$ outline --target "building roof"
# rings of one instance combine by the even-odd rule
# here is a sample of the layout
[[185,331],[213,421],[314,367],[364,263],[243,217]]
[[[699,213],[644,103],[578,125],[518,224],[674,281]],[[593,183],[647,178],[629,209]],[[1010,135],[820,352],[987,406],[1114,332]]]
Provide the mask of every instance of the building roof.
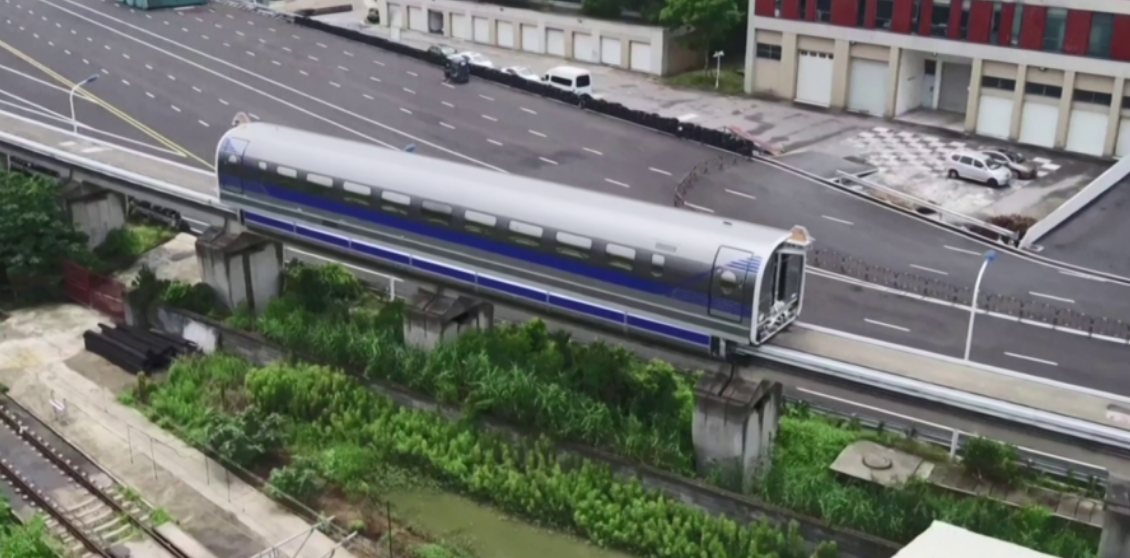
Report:
[[1022,546],[988,537],[939,521],[934,521],[929,528],[896,554],[895,558],[1054,558],[1050,555],[1035,551]]

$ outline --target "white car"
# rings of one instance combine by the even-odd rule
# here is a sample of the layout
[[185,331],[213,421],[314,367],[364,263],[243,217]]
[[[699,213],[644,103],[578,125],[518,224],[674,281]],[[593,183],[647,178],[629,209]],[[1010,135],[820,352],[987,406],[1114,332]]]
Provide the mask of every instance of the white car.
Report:
[[505,73],[517,76],[530,81],[542,82],[541,77],[531,71],[527,68],[522,66],[511,66],[501,70]]
[[983,183],[993,188],[1006,187],[1011,183],[1012,171],[1007,167],[981,152],[960,150],[952,153],[946,157],[947,177],[952,178],[961,178]]
[[470,51],[466,51],[452,55],[452,59],[457,57],[462,58],[472,65],[487,68],[494,68],[494,64],[486,57],[480,53]]

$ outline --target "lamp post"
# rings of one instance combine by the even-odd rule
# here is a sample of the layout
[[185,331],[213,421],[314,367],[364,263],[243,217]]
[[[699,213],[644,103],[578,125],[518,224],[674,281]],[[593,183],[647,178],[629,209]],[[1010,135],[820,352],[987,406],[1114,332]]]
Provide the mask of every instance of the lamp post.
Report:
[[724,51],[719,50],[715,52],[712,56],[716,61],[716,75],[715,90],[719,89],[720,85],[720,67],[722,59],[724,56]]
[[973,292],[973,297],[971,302],[969,322],[964,357],[967,362],[970,358],[972,339],[979,295],[980,286],[989,263],[995,259],[997,253],[993,250],[988,250],[984,255],[984,259],[977,276]]
[[79,89],[88,84],[95,82],[99,78],[99,74],[95,74],[75,84],[71,89],[69,95],[70,110],[73,132],[77,134],[78,132],[78,126],[75,109],[75,94]]

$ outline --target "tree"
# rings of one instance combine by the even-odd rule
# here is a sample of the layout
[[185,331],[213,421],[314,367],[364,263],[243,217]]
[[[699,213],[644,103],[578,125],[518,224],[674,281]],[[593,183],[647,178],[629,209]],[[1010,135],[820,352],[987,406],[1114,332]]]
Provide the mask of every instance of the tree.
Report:
[[60,185],[53,180],[38,177],[34,178],[14,173],[0,174],[0,270],[5,270],[9,277],[47,277],[59,275],[63,261],[86,253],[86,235],[76,230],[60,205]]
[[689,48],[710,54],[711,48],[726,40],[727,36],[744,20],[744,11],[736,0],[669,0],[660,12],[659,19],[660,23],[670,28],[690,27],[691,32],[683,38]]

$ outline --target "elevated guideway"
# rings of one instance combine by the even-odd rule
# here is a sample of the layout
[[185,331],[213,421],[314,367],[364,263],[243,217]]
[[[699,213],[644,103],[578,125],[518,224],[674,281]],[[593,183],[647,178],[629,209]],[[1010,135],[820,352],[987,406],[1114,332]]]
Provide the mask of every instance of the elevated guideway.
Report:
[[[790,373],[801,373],[852,386],[862,392],[897,398],[915,400],[1033,429],[1054,440],[1072,439],[1094,448],[1094,457],[1087,461],[1110,468],[1119,461],[1099,458],[1130,454],[1130,399],[915,350],[821,328],[801,325],[754,352],[757,365]],[[198,242],[198,254],[219,249],[248,254],[248,259],[277,249],[265,247],[271,240],[246,240],[233,212],[216,200],[214,180],[209,174],[0,113],[0,165],[17,167],[29,165],[49,170],[72,182],[67,191],[79,193],[72,201],[81,203],[100,192],[135,197],[179,212],[188,219],[227,231]],[[202,262],[203,275],[210,283],[219,278],[231,282],[249,266]],[[252,296],[250,284],[274,282],[278,276],[265,269],[255,277],[239,275],[249,286],[245,297],[264,304],[263,296]],[[300,246],[335,259],[319,246]]]

